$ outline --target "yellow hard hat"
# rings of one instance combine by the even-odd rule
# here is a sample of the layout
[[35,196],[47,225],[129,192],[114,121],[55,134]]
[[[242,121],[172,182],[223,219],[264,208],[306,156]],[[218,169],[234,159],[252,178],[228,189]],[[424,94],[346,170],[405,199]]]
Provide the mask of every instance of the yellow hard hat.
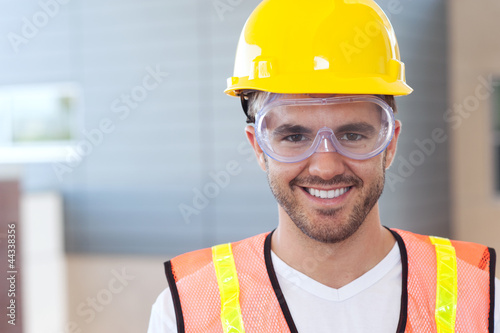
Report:
[[404,66],[400,59],[399,48],[394,31],[387,17],[380,7],[373,0],[265,0],[256,8],[248,19],[241,34],[235,59],[234,76],[229,78],[226,94],[237,97],[242,90],[257,90],[278,93],[378,94],[383,95],[408,95],[413,89],[406,84]]

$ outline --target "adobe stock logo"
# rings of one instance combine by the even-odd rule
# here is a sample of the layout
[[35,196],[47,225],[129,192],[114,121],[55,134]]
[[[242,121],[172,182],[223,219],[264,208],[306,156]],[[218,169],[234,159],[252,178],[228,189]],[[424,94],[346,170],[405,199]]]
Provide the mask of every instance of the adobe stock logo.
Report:
[[108,307],[119,294],[123,293],[126,288],[136,277],[127,273],[126,267],[122,267],[121,271],[116,269],[111,270],[112,278],[108,280],[107,285],[96,293],[94,297],[88,296],[85,301],[80,302],[76,309],[76,313],[79,317],[83,318],[84,322],[79,324],[77,321],[68,321],[64,326],[57,330],[57,332],[66,333],[82,333],[90,331],[81,326],[85,326],[93,322],[98,316],[101,313]]
[[52,163],[52,168],[59,181],[62,182],[66,174],[70,174],[83,163],[84,159],[92,154],[95,148],[101,146],[107,137],[114,132],[119,123],[124,121],[144,102],[151,92],[158,88],[165,80],[169,74],[161,70],[160,65],[153,67],[148,65],[145,69],[146,73],[143,77],[140,83],[129,89],[128,92],[122,94],[111,102],[110,109],[112,115],[101,118],[96,127],[82,130],[82,139],[75,143],[74,148],[68,150],[64,161]]
[[352,42],[344,42],[340,43],[340,48],[347,62],[351,63],[353,59],[352,58],[359,54],[361,54],[363,50],[369,46],[373,39],[378,37],[381,33],[381,29],[377,22],[373,21],[369,21],[363,28],[357,26],[353,28],[355,33]]
[[38,3],[41,9],[32,15],[31,19],[24,17],[22,19],[22,25],[20,33],[10,32],[7,34],[7,38],[15,52],[18,53],[21,45],[26,45],[31,40],[37,36],[41,29],[48,25],[51,19],[59,14],[61,5],[67,4],[71,0],[50,0],[46,1],[39,1]]
[[432,130],[430,136],[421,140],[417,139],[413,140],[416,146],[406,157],[398,156],[396,160],[399,164],[396,174],[388,170],[386,174],[386,183],[392,192],[396,191],[396,184],[404,182],[416,172],[417,168],[425,163],[427,159],[434,155],[438,147],[448,141],[450,137],[445,129],[449,127],[449,131],[459,129],[465,120],[471,117],[474,113],[480,109],[482,102],[490,99],[495,90],[494,85],[494,76],[491,73],[487,76],[479,76],[474,90],[459,103],[453,103],[453,106],[444,112],[443,117],[445,126],[441,127],[437,127]]
[[111,272],[113,276],[108,282],[107,286],[96,293],[95,297],[87,297],[85,301],[80,303],[77,308],[77,314],[82,317],[84,317],[85,322],[88,323],[92,322],[96,317],[98,313],[102,312],[113,300],[115,296],[123,292],[125,288],[129,285],[129,282],[134,280],[135,276],[127,274],[125,266],[121,271],[113,269]]
[[243,1],[244,0],[214,0],[212,3],[218,16],[221,21],[224,21],[226,12],[230,12],[234,11],[236,7],[240,5]]
[[208,173],[209,179],[199,188],[196,187],[192,189],[193,195],[191,203],[180,203],[178,206],[179,211],[185,223],[189,224],[193,216],[201,215],[199,214],[210,205],[211,201],[215,199],[220,193],[230,185],[232,179],[243,173],[244,166],[255,160],[254,151],[246,141],[242,141],[236,148],[239,155],[239,160],[230,160],[227,162],[222,170],[215,171],[211,171]]
[[182,215],[185,222],[190,224],[190,219],[192,215],[199,215],[201,211],[209,205],[211,199],[215,199],[220,194],[221,190],[227,187],[231,181],[231,177],[239,175],[243,170],[239,162],[235,160],[231,160],[226,165],[225,170],[221,170],[217,172],[210,172],[209,175],[213,182],[207,182],[201,189],[195,188],[193,189],[194,195],[191,206],[185,203],[181,203],[178,207],[180,212]]

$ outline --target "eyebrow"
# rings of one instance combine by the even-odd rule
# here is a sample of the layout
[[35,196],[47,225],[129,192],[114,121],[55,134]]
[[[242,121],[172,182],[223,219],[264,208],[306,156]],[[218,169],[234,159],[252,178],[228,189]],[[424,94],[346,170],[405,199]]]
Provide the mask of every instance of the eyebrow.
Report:
[[337,128],[335,132],[361,132],[369,135],[372,134],[377,133],[377,131],[374,126],[371,125],[365,122],[360,122],[356,123],[352,123],[340,126],[341,127]]
[[278,127],[274,130],[272,131],[273,135],[283,135],[292,133],[296,133],[311,134],[312,132],[313,131],[309,128],[299,125],[298,125],[285,124]]

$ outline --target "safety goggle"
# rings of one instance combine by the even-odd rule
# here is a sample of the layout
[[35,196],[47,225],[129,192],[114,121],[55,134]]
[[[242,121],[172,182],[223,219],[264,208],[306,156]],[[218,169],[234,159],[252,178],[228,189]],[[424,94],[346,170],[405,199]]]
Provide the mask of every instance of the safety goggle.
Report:
[[351,159],[362,160],[371,158],[382,152],[390,142],[393,136],[395,123],[392,108],[383,100],[377,96],[363,95],[339,96],[326,98],[288,98],[285,95],[267,104],[257,113],[254,126],[258,144],[268,156],[280,162],[292,163],[301,161],[309,157],[316,152],[336,152]]

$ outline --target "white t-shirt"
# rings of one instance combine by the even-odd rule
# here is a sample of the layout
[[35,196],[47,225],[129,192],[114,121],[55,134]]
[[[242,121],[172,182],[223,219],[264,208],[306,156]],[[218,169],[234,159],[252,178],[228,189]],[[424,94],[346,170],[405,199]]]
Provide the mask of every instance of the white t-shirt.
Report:
[[[339,289],[330,288],[312,279],[287,265],[271,251],[272,259],[277,278],[298,331],[302,333],[344,332],[353,333],[362,332],[379,333],[396,332],[400,314],[402,273],[402,267],[399,249],[397,242],[390,252],[382,261],[369,271],[347,285]],[[148,333],[177,333],[175,315],[173,303],[169,287],[161,293],[153,306],[149,326]],[[500,329],[500,280],[496,279],[496,289],[495,332]]]

